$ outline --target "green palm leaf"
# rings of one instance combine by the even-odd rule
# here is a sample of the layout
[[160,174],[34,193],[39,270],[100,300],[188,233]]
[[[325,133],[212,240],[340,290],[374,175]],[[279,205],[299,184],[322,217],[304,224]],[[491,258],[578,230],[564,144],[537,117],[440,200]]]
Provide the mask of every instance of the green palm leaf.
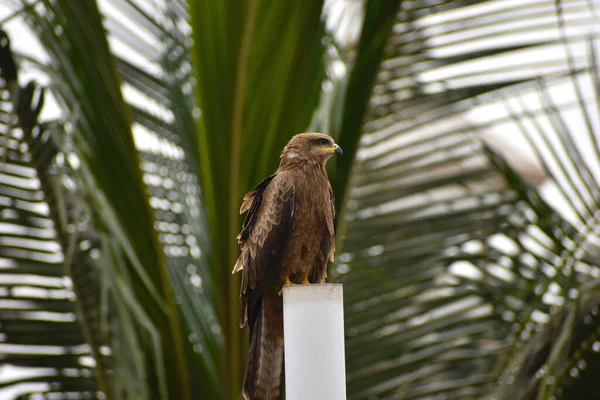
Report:
[[[515,98],[545,85],[537,79],[542,75],[553,81],[575,82],[580,74],[589,73],[591,65],[584,58],[547,61],[540,57],[527,65],[517,55],[546,48],[561,48],[560,40],[542,35],[525,40],[497,41],[511,24],[557,30],[556,10],[545,3],[526,6],[493,4],[471,5],[478,2],[441,2],[435,7],[403,2],[373,94],[346,202],[344,251],[332,273],[345,284],[349,398],[427,398],[439,395],[448,398],[482,398],[493,391],[505,365],[521,344],[515,339],[516,319],[521,327],[540,327],[551,314],[543,294],[551,281],[560,286],[563,298],[590,276],[595,261],[587,259],[589,273],[572,274],[572,279],[543,278],[537,270],[547,263],[568,263],[562,243],[574,234],[573,227],[539,196],[539,192],[485,148],[479,137],[484,130],[523,117],[511,109],[499,117],[478,124],[475,115],[498,115],[482,113],[508,97]],[[566,105],[554,106],[548,105],[539,114],[550,113],[561,149],[554,152],[555,140],[548,139],[553,165],[565,163],[556,153],[567,154],[569,177],[583,183],[581,190],[565,189],[581,210],[589,210],[578,219],[586,222],[595,209],[590,205],[580,208],[596,191],[589,160],[582,156],[573,145],[574,132],[557,115]],[[569,346],[578,340],[571,337],[557,354],[555,364],[564,375],[563,359],[578,352]],[[521,163],[519,172],[539,181],[542,172]],[[567,5],[566,14],[582,12],[583,3]],[[584,36],[569,36],[569,42],[581,46]],[[546,123],[537,136],[552,135]],[[590,98],[577,100],[578,105],[590,103]],[[541,356],[534,351],[527,355],[533,360]],[[547,149],[533,143],[546,157]],[[531,331],[520,338],[526,341],[533,335]],[[511,384],[513,390],[523,385]]]
[[[153,392],[163,397],[170,396],[185,397],[188,390],[186,365],[178,325],[178,316],[162,249],[154,230],[153,214],[149,207],[136,207],[137,213],[124,210],[131,201],[149,204],[141,176],[140,162],[131,136],[129,114],[121,98],[119,81],[112,66],[113,60],[106,45],[106,38],[95,5],[86,3],[78,7],[63,7],[58,3],[29,10],[30,23],[36,27],[42,41],[50,51],[50,58],[60,59],[52,73],[55,80],[55,94],[73,116],[71,123],[82,135],[75,136],[78,155],[82,161],[83,182],[88,189],[96,191],[95,197],[90,198],[103,213],[102,224],[120,244],[119,257],[125,256],[125,281],[118,282],[118,276],[114,277],[110,287],[124,296],[134,293],[143,304],[127,302],[135,309],[140,327],[129,326],[130,334],[137,335],[135,328],[145,332],[147,346],[146,369],[158,378],[152,380],[156,386]],[[95,46],[92,56],[97,60],[87,64],[89,69],[82,68],[82,56],[90,61],[86,52]],[[103,150],[111,154],[111,163],[98,156]],[[51,26],[47,16],[50,11],[55,17],[55,24]],[[181,370],[166,368],[163,363],[178,365]],[[99,86],[85,84],[85,82],[104,82]],[[148,233],[145,235],[134,235],[135,231]],[[87,304],[97,308],[100,304]],[[120,200],[114,197],[121,192]]]
[[225,3],[218,1],[191,2],[191,8],[198,101],[202,113],[197,136],[203,195],[211,238],[210,255],[217,279],[221,320],[225,335],[226,385],[229,389],[228,399],[239,396],[244,365],[240,356],[245,345],[237,322],[239,287],[239,280],[230,272],[240,251],[235,240],[241,224],[239,209],[243,195],[266,176],[275,171],[280,151],[292,135],[306,129],[318,101],[322,73],[322,54],[320,42],[323,28],[320,19],[322,4],[321,0],[296,3],[280,3],[258,0]]
[[[220,328],[215,322],[212,306],[230,297],[237,304],[237,288],[235,283],[221,294],[213,289],[227,286],[211,284],[216,279],[226,282],[229,278],[229,268],[221,268],[230,262],[219,262],[207,248],[208,232],[206,217],[214,214],[199,214],[198,191],[195,181],[206,158],[197,159],[194,155],[199,145],[194,126],[199,114],[190,89],[196,84],[187,58],[189,41],[183,32],[189,29],[187,7],[184,2],[175,2],[156,13],[146,4],[130,1],[101,3],[111,48],[120,57],[116,65],[125,84],[122,89],[132,108],[133,130],[137,137],[152,139],[139,141],[144,179],[149,184],[150,202],[155,209],[156,227],[164,244],[171,276],[190,341],[188,359],[197,368],[195,374],[203,378],[197,389],[212,398],[219,398],[219,374],[215,366],[221,357]],[[260,115],[261,104],[249,100],[234,115],[248,114],[252,132],[266,132],[264,144],[250,138],[244,145],[244,156],[256,158],[249,161],[253,165],[270,160],[252,177],[244,177],[244,186],[249,189],[256,179],[275,166],[277,153],[290,136],[307,126],[319,94],[321,67],[320,37],[322,29],[319,19],[322,4],[318,2],[306,7],[299,7],[291,14],[284,8],[267,13],[266,20],[257,25],[252,42],[245,45],[257,62],[247,63],[248,71],[241,73],[258,78],[265,76],[276,77],[268,82],[257,82],[247,90],[268,99],[271,104],[290,116],[265,119]],[[234,371],[232,378],[241,373],[241,332],[236,326],[226,326],[226,343],[238,343],[238,350],[227,346]],[[181,256],[181,246],[173,246],[171,230],[175,225],[196,240],[186,249],[193,257],[192,263]],[[41,37],[49,48],[60,49],[67,44],[47,29],[41,29]],[[172,201],[175,194],[192,207],[184,207],[183,213],[164,208],[167,199]],[[280,51],[279,62],[265,64],[261,60],[260,52]],[[269,27],[280,26],[283,17],[287,24],[284,34],[277,38],[268,36]],[[41,10],[27,8],[33,17],[32,26],[42,25],[45,21],[37,15]],[[224,307],[221,311],[223,321],[229,321],[237,310]],[[209,187],[205,182],[203,189],[208,208],[213,200]],[[154,335],[166,337],[172,336],[152,323]],[[265,5],[255,4],[246,11],[264,13]],[[177,176],[174,189],[165,191],[169,178]],[[262,157],[253,149],[264,146],[269,157]],[[129,49],[147,62],[141,62],[139,57],[127,57],[123,49]],[[79,28],[69,25],[70,34],[83,37],[86,33],[75,33]],[[83,140],[75,145],[85,151],[88,144]],[[239,393],[239,386],[226,385],[235,394]],[[232,24],[225,27],[235,33],[239,26]],[[225,248],[231,259],[233,247],[228,244]],[[165,144],[174,154],[165,155]],[[211,21],[212,17],[200,14],[200,18]],[[158,141],[162,147],[152,146],[151,141]],[[234,186],[240,196],[244,189]],[[231,59],[228,68],[237,68]],[[177,371],[170,371],[172,376],[182,375]],[[124,23],[123,15],[133,24]],[[66,10],[51,9],[58,14]],[[216,266],[208,269],[208,261]],[[228,224],[229,231],[233,231],[233,224]],[[61,79],[59,70],[56,82]],[[239,198],[229,204],[239,203]],[[217,93],[224,99],[225,93]],[[212,237],[213,242],[221,239]],[[235,220],[239,223],[236,211]]]
[[[39,385],[23,389],[21,393],[65,392],[75,391],[92,394],[99,388],[106,390],[107,385],[105,372],[112,368],[111,357],[101,355],[98,350],[104,344],[97,331],[100,321],[87,314],[87,325],[96,335],[85,334],[77,322],[77,303],[73,303],[74,291],[82,301],[95,301],[99,296],[99,290],[93,284],[78,292],[81,283],[97,273],[89,251],[76,250],[71,254],[79,259],[79,266],[87,265],[88,271],[74,279],[74,284],[64,278],[63,254],[60,248],[66,246],[66,238],[59,224],[59,213],[65,218],[78,212],[75,203],[65,204],[65,192],[51,170],[58,167],[54,163],[58,155],[58,148],[48,139],[47,130],[38,124],[38,116],[43,104],[44,96],[31,84],[21,88],[18,83],[18,70],[11,52],[9,40],[5,32],[0,32],[2,43],[1,67],[4,86],[3,110],[10,110],[2,115],[2,175],[3,220],[1,256],[4,267],[2,276],[6,286],[2,311],[3,355],[6,371],[12,377],[5,380],[1,386],[6,389],[24,382],[39,382]],[[104,368],[93,369],[96,362],[104,364]],[[99,371],[94,381],[93,370]],[[87,236],[88,244],[93,237]],[[84,250],[91,250],[92,244]],[[99,340],[94,342],[90,336]]]

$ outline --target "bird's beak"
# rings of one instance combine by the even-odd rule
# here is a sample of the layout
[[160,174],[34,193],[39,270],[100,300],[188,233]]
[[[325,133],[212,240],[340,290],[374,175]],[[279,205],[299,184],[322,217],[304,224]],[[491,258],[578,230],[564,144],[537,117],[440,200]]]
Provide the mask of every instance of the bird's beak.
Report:
[[334,148],[334,153],[339,156],[343,155],[343,151],[341,147],[336,144],[334,144],[333,150]]

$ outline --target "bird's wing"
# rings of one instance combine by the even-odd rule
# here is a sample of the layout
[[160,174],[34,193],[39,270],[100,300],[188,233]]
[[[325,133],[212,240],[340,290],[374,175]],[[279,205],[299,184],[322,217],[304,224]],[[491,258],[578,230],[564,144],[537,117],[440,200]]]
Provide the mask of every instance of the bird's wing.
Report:
[[[264,191],[269,184],[275,177],[278,174],[273,174],[262,181],[244,196],[242,204],[240,208],[240,215],[247,211],[248,212],[242,225],[242,229],[237,238],[238,243],[243,244],[245,243],[249,236],[255,223],[260,207],[261,207]],[[240,271],[234,268],[233,273]],[[238,267],[237,263],[235,267]]]
[[242,245],[242,252],[235,265],[233,272],[243,271],[240,299],[240,326],[244,325],[248,319],[252,320],[256,303],[265,291],[274,284],[278,271],[278,262],[281,251],[291,229],[294,211],[294,198],[295,193],[293,184],[283,176],[274,175],[267,178],[259,184],[246,195],[240,211],[249,210],[237,240]]
[[337,227],[337,221],[335,207],[335,195],[331,186],[329,186],[329,193],[330,211],[327,215],[327,220],[329,236],[329,241],[328,252],[325,253],[327,259],[333,262],[334,261],[335,245],[335,238]]
[[335,235],[337,227],[337,221],[335,209],[335,195],[331,186],[329,186],[330,205],[332,222],[333,229],[331,230],[330,228],[330,233],[331,235]]

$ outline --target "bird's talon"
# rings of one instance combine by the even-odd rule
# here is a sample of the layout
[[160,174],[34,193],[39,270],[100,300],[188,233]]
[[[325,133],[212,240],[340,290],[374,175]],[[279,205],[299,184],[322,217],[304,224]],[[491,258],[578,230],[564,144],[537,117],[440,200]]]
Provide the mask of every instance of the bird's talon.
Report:
[[279,292],[278,293],[279,296],[281,296],[283,291],[283,287],[287,286],[291,286],[296,285],[290,281],[288,276],[286,279],[283,286]]

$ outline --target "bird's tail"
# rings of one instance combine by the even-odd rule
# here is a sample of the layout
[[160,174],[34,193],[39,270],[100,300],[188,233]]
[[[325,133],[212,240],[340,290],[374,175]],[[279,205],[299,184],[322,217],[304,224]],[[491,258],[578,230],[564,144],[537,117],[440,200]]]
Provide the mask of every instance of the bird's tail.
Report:
[[280,400],[283,396],[284,364],[283,321],[281,302],[281,297],[275,295],[275,297],[266,294],[260,301],[256,317],[250,324],[250,344],[248,360],[243,385],[243,395],[246,400]]

